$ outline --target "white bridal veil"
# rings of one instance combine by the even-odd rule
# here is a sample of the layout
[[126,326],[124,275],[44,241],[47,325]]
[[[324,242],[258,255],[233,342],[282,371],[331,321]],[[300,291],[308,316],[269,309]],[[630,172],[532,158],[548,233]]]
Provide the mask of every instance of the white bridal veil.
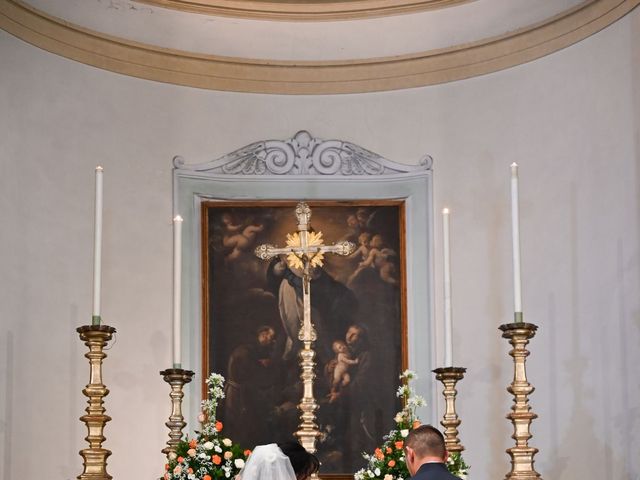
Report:
[[250,455],[245,465],[239,473],[237,478],[240,480],[296,480],[296,476],[288,457],[281,451],[277,444],[272,444],[257,446]]

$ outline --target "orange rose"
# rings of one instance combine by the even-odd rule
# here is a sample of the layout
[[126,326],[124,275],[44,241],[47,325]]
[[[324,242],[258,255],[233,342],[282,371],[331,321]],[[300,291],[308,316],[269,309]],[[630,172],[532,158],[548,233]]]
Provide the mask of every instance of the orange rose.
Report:
[[222,422],[218,421],[216,421],[215,428],[217,432],[218,432],[222,431],[223,427],[223,426]]
[[414,428],[414,429],[419,427],[421,424],[422,423],[418,420],[414,420],[412,427]]
[[177,459],[178,463],[182,463],[184,460],[184,458],[180,456]]
[[197,444],[197,440],[196,439],[192,439],[189,443],[189,447],[194,448],[196,448]]
[[248,449],[244,451],[244,455],[248,457],[252,453],[251,450]]
[[165,470],[168,471],[169,469],[169,464],[165,464]]
[[213,455],[212,457],[212,461],[215,465],[219,465],[221,462],[221,457],[217,455]]
[[203,480],[212,480],[212,477],[209,475],[205,475],[203,478]]
[[401,450],[403,447],[404,446],[403,441],[396,441],[395,444],[396,449]]
[[188,468],[187,472],[189,473],[187,474],[193,474],[193,470],[192,468]]
[[391,460],[388,462],[388,466],[390,467],[394,467],[396,463],[395,460]]
[[388,454],[392,453],[392,449],[390,447],[386,447],[386,450],[385,450],[387,454]]
[[374,453],[375,457],[379,460],[382,460],[384,457],[384,455],[380,448],[376,448]]

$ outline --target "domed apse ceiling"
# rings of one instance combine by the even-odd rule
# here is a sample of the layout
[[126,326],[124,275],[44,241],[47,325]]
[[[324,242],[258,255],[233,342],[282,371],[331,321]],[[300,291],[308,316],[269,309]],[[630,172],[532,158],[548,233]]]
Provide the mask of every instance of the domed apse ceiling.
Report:
[[170,83],[219,90],[290,94],[350,93],[417,87],[461,79],[492,72],[533,60],[579,41],[614,22],[637,6],[640,0],[421,0],[265,1],[253,0],[146,0],[137,2],[122,0],[0,0],[0,27],[20,38],[46,50],[81,62],[124,74]]

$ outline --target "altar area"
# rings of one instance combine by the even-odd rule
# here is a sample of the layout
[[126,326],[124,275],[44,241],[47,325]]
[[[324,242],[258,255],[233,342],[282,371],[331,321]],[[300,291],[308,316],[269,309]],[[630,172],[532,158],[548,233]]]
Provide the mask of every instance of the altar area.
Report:
[[[331,199],[313,180],[297,191],[292,178],[271,188],[272,200],[288,196],[287,205],[258,206],[258,182],[222,182],[211,191],[200,188],[200,173],[188,167],[212,162],[255,142],[289,142],[302,130],[314,139],[356,145],[408,171],[431,177],[431,193],[404,215],[424,215],[425,230],[403,248],[391,227],[376,231],[397,255],[404,254],[407,281],[406,336],[399,311],[383,342],[406,339],[406,349],[379,348],[379,357],[388,361],[385,386],[375,386],[387,398],[374,438],[393,427],[400,373],[406,367],[419,375],[412,388],[427,401],[417,412],[422,422],[439,425],[446,410],[444,387],[432,371],[445,366],[444,207],[450,208],[450,236],[453,366],[467,368],[455,387],[459,437],[471,479],[504,479],[510,468],[513,424],[506,416],[511,410],[514,362],[500,326],[514,321],[510,164],[518,163],[523,321],[539,326],[527,347],[526,379],[535,389],[528,398],[533,414],[529,444],[538,449],[534,466],[542,478],[635,480],[640,470],[638,424],[640,389],[632,368],[639,363],[640,251],[636,128],[638,124],[636,48],[640,14],[637,8],[607,28],[563,50],[513,68],[445,84],[386,92],[320,96],[232,93],[165,84],[103,70],[55,55],[0,30],[2,110],[0,200],[3,221],[0,238],[0,479],[29,480],[47,476],[69,480],[83,473],[81,450],[88,448],[84,389],[90,379],[88,349],[75,329],[92,324],[95,166],[104,167],[101,300],[100,323],[116,330],[103,351],[102,382],[107,389],[103,448],[110,451],[106,470],[115,479],[160,478],[164,472],[171,411],[170,386],[158,372],[174,367],[173,217],[183,216],[181,368],[195,372],[182,391],[183,434],[194,435],[206,380],[203,318],[209,314],[212,327],[207,360],[228,370],[230,356],[262,325],[250,325],[251,313],[262,312],[281,323],[280,303],[267,294],[269,261],[251,258],[254,248],[267,242],[282,248],[296,228],[295,205],[305,200],[312,210],[311,225],[322,232],[326,246],[343,240],[349,215],[364,207],[389,216],[389,226],[402,216],[401,200],[409,194],[392,181],[382,180],[359,199],[389,196],[372,206],[318,205],[317,201],[353,201],[354,181],[346,180]],[[233,282],[202,270],[203,212],[197,214],[193,194],[203,194],[213,245],[222,244],[227,230],[253,217],[265,226],[250,249],[213,250],[211,261],[234,272]],[[336,356],[331,345],[317,345],[319,417],[330,390],[324,365]],[[212,275],[211,291],[233,290],[234,305],[214,302],[204,311],[204,274]],[[402,276],[390,266],[382,279],[379,268],[370,268],[366,281],[383,288]],[[345,286],[357,268],[332,260],[338,281]],[[180,172],[194,183],[174,190],[175,155],[184,158]],[[276,404],[297,430],[298,401]],[[401,305],[399,297],[377,295],[361,305]],[[235,206],[221,206],[216,198],[233,189]],[[125,14],[103,2],[88,2],[114,16]],[[271,230],[274,240],[263,238],[280,218],[291,222]],[[243,313],[236,331],[227,312]],[[423,277],[421,288],[408,288],[408,278]],[[216,346],[217,332],[227,332],[227,345]],[[276,341],[283,350],[288,336],[279,330]],[[222,432],[233,428],[221,410]],[[352,281],[354,287],[365,280],[361,272]],[[328,222],[334,209],[340,222]],[[240,446],[247,440],[228,434]],[[471,8],[483,2],[461,2]],[[129,13],[147,18],[142,10]],[[250,302],[240,295],[247,288]]]
[[[415,292],[432,292],[433,278],[426,273],[432,268],[432,159],[428,154],[413,168],[391,161],[348,141],[317,139],[305,130],[288,139],[257,141],[211,162],[189,165],[180,157],[174,158],[173,285],[172,366],[159,372],[170,388],[169,439],[161,452],[166,455],[164,480],[206,480],[236,477],[256,446],[297,439],[308,452],[318,455],[321,477],[363,480],[406,480],[410,475],[404,462],[403,439],[422,423],[420,413],[438,421],[435,383],[406,368],[411,365],[442,383],[445,406],[440,422],[448,455],[445,463],[452,474],[465,480],[470,473],[459,434],[461,420],[456,409],[457,386],[468,369],[453,363],[453,344],[450,209],[442,209],[444,317],[442,358],[434,356],[435,317],[414,312],[431,312],[432,297]],[[507,418],[512,422],[515,445],[506,450],[511,464],[506,480],[534,480],[542,478],[533,465],[538,449],[530,445],[532,420],[537,418],[528,401],[534,389],[526,374],[527,347],[539,327],[523,320],[518,164],[510,164],[511,225],[514,312],[512,321],[498,327],[510,344],[514,375],[507,389],[514,401]],[[79,419],[87,425],[89,447],[81,450],[84,468],[79,480],[111,480],[106,461],[112,452],[103,447],[105,426],[110,420],[103,403],[109,391],[103,382],[105,351],[117,330],[101,321],[101,300],[104,170],[98,165],[95,175],[93,314],[91,324],[76,328],[89,351],[90,380],[83,392],[88,399],[86,414]],[[185,397],[184,389],[193,379],[199,369],[205,397]],[[423,388],[434,405],[429,411],[424,396],[416,394],[413,383]],[[252,185],[253,199],[238,195]],[[247,280],[252,271],[267,281]],[[190,359],[194,370],[183,368],[183,358]],[[339,239],[327,244],[323,231]],[[278,247],[277,235],[286,236],[286,242]],[[295,229],[283,234],[291,223],[295,216]],[[262,300],[251,309],[257,293]],[[376,189],[384,181],[386,190]]]

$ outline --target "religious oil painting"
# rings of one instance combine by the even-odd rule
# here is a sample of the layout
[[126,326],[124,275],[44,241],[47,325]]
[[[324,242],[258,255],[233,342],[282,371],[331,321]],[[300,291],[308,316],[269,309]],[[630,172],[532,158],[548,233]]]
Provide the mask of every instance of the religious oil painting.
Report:
[[[318,404],[317,421],[321,435],[317,443],[323,474],[350,475],[363,466],[362,452],[371,452],[393,425],[393,417],[401,407],[395,394],[399,375],[407,364],[405,288],[404,203],[398,200],[311,202],[311,233],[321,233],[325,245],[347,240],[356,245],[354,251],[345,257],[325,252],[322,265],[312,268],[310,286],[312,320],[317,332],[314,394]],[[284,255],[261,261],[254,253],[256,247],[263,244],[286,247],[287,234],[296,233],[295,202],[244,202],[210,201],[203,204],[203,372],[220,372],[226,379],[225,396],[218,416],[224,422],[226,435],[245,448],[293,439],[300,422],[298,406],[303,393],[298,355],[303,343],[298,338],[303,313],[302,272],[288,264]]]

